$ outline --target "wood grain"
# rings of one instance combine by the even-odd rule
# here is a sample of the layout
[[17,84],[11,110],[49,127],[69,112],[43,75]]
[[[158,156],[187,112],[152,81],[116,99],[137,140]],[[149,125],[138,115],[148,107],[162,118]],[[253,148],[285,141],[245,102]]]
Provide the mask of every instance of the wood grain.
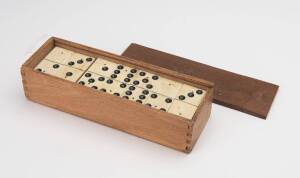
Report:
[[131,58],[154,65],[185,74],[210,81],[215,84],[215,91],[213,99],[213,102],[218,104],[250,114],[261,118],[266,119],[279,86],[271,83],[266,82],[238,74],[221,69],[210,66],[170,54],[133,43],[124,51],[122,55]]

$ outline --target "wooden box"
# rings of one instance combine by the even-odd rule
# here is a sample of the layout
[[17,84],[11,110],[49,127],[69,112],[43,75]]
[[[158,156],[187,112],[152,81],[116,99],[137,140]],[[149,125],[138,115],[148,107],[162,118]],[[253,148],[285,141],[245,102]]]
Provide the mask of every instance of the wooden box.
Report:
[[[21,71],[25,96],[30,100],[92,121],[93,121],[128,133],[184,152],[190,152],[205,126],[210,116],[213,92],[213,84],[204,80],[169,70],[156,66],[89,47],[54,37],[50,37],[22,66]],[[191,100],[182,102],[177,98],[173,98],[169,99],[173,104],[167,107],[171,108],[165,112],[148,103],[140,103],[120,97],[120,95],[116,96],[107,92],[102,92],[95,86],[90,87],[82,86],[84,78],[88,76],[88,71],[92,70],[92,66],[102,59],[117,64],[133,69],[132,68],[151,74],[155,75],[161,77],[158,79],[179,83],[181,87],[180,91],[177,91],[176,97],[181,91],[184,86],[189,86],[197,88],[206,93],[202,97],[192,114],[190,118],[183,116],[187,109],[182,109],[183,103],[188,104]],[[89,60],[92,64],[87,67],[83,67],[71,68],[64,64],[60,64],[60,70],[65,72],[64,68],[70,68],[70,71],[64,74],[64,77],[60,77],[62,72],[56,72],[54,76],[44,73],[42,69],[38,68],[49,55],[51,56],[54,49],[64,49],[72,52],[73,57],[89,56]],[[172,93],[170,89],[166,89],[167,94]],[[158,93],[159,97],[168,97],[162,94]],[[165,86],[158,82],[156,86]],[[155,91],[149,90],[152,96]],[[69,62],[70,65],[74,65],[74,62]],[[59,67],[56,63],[53,68]],[[166,98],[164,103],[168,103]]]

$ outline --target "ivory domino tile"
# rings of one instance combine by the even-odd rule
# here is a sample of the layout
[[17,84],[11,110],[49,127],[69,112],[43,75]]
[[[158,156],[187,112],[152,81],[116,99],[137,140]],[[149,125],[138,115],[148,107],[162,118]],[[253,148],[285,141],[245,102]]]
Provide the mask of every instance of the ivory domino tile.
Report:
[[92,64],[95,59],[95,58],[78,53],[68,50],[59,47],[55,47],[45,58],[45,59],[62,64],[67,65],[71,67],[76,68],[81,70],[85,70],[86,69]]
[[74,82],[82,75],[83,71],[70,67],[50,61],[46,60],[42,60],[35,68],[36,71],[38,71],[46,73],[63,79]]
[[192,119],[192,118],[196,111],[197,107],[193,105],[180,101],[175,99],[173,102],[174,102],[171,106],[168,112],[174,114],[188,119]]
[[176,98],[180,100],[196,106],[200,104],[205,96],[206,92],[204,90],[200,89],[197,88],[189,85],[183,84],[183,85],[177,94]]

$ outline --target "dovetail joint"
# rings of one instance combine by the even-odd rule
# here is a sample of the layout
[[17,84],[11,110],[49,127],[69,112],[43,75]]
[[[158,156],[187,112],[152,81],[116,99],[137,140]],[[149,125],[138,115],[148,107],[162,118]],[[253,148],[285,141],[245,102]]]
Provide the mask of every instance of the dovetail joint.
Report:
[[192,142],[192,134],[193,126],[189,124],[187,129],[186,138],[186,143],[187,145],[185,149],[188,151],[190,150],[190,146]]

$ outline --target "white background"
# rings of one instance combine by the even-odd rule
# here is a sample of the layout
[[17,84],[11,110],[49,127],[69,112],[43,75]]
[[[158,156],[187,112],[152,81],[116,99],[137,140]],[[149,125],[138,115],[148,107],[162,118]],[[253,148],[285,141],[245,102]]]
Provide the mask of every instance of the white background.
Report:
[[[1,58],[0,109],[0,178],[34,178],[121,177],[208,177],[265,178],[300,177],[300,122],[299,109],[300,89],[299,85],[300,35],[300,7],[299,0],[255,0],[247,1],[237,0],[179,1],[118,1],[85,1],[80,3],[73,1],[6,1],[0,0],[0,54]],[[21,65],[36,47],[50,35],[56,36],[119,54],[132,42],[141,44],[232,71],[281,85],[280,89],[266,121],[214,104],[211,118],[192,153],[188,155],[86,120],[30,102],[24,97],[19,70]]]

